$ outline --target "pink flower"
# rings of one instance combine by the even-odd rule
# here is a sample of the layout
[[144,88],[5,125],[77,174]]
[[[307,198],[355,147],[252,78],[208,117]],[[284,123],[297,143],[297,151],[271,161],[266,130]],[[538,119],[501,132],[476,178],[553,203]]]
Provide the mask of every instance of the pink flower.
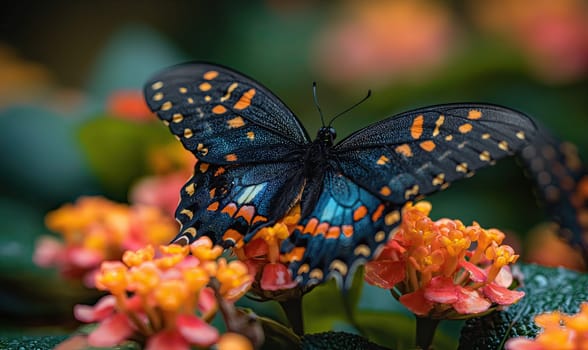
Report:
[[504,238],[504,234],[496,229],[485,230],[475,223],[467,227],[458,220],[441,219],[433,222],[428,216],[432,206],[427,202],[405,205],[401,224],[395,236],[390,239],[377,257],[365,265],[365,279],[368,283],[391,290],[392,294],[404,305],[416,315],[432,318],[463,318],[465,314],[471,316],[485,312],[491,308],[514,303],[524,296],[523,292],[508,289],[513,281],[508,264],[515,262],[518,257],[510,246],[500,244]]
[[395,78],[414,78],[429,73],[445,61],[455,43],[455,22],[447,8],[432,1],[415,0],[401,0],[389,2],[382,1],[370,2],[348,2],[341,15],[327,27],[317,41],[316,48],[319,66],[318,71],[326,74],[329,79],[335,82],[342,82],[363,80],[373,84],[378,82],[383,83]]

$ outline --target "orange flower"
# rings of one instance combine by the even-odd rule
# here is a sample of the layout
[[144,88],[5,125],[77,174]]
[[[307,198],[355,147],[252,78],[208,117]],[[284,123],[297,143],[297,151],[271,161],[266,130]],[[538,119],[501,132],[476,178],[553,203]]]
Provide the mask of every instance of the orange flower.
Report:
[[[46,219],[46,224],[48,228],[60,234],[63,242],[53,238],[43,237],[38,241],[33,259],[38,265],[46,267],[57,266],[66,278],[83,279],[88,288],[94,286],[92,277],[102,261],[120,259],[126,249],[136,250],[151,244],[160,244],[168,242],[177,233],[177,223],[156,208],[139,205],[131,206],[113,202],[101,197],[81,197],[73,204],[67,204],[47,214]],[[136,265],[151,259],[154,253],[152,248],[146,248],[135,255],[129,255],[125,256],[125,262],[131,265]]]
[[273,225],[260,229],[250,241],[246,243],[242,240],[236,242],[233,251],[237,257],[247,265],[250,275],[254,277],[252,292],[263,299],[283,300],[298,297],[310,289],[300,289],[297,282],[293,280],[291,273],[286,265],[293,259],[298,258],[296,249],[287,254],[280,254],[280,247],[282,243],[293,231],[300,218],[300,208],[297,204],[283,218]]
[[559,312],[555,312],[540,314],[535,317],[535,322],[542,330],[535,339],[520,337],[509,339],[504,346],[508,350],[546,350],[550,349],[581,350],[588,348],[588,303],[583,303],[578,313],[574,315],[567,315]]
[[154,116],[145,103],[142,92],[138,90],[120,90],[111,94],[107,103],[107,108],[108,112],[119,118],[140,121],[153,121],[155,120]]
[[[500,245],[504,237],[503,233],[495,229],[485,230],[475,223],[467,228],[460,220],[441,219],[433,222],[428,216],[432,206],[427,202],[405,205],[401,224],[396,234],[386,245],[377,258],[366,264],[365,278],[368,283],[391,290],[401,303],[419,316],[434,318],[463,318],[464,314],[475,315],[486,311],[492,306],[512,304],[520,299],[525,293],[507,289],[513,281],[507,265],[515,262],[518,257],[510,246]],[[473,251],[468,249],[476,242]]]
[[[119,344],[126,339],[139,339],[146,338],[146,349],[167,349],[188,348],[192,345],[199,347],[208,347],[219,341],[219,331],[207,323],[214,317],[218,309],[213,290],[207,286],[210,280],[214,278],[218,281],[219,291],[222,297],[229,301],[233,301],[246,293],[252,282],[245,265],[239,261],[228,262],[223,258],[217,260],[201,260],[188,254],[190,248],[177,245],[160,246],[158,254],[154,254],[153,248],[147,247],[134,252],[127,251],[124,255],[125,264],[117,261],[103,263],[99,272],[96,276],[96,286],[113,294],[103,298],[93,307],[78,305],[74,311],[77,318],[85,322],[99,322],[98,326],[88,337],[88,343],[92,346],[111,347]],[[196,248],[207,247],[210,240],[205,238],[194,243]],[[217,251],[216,247],[208,247],[212,251]]]

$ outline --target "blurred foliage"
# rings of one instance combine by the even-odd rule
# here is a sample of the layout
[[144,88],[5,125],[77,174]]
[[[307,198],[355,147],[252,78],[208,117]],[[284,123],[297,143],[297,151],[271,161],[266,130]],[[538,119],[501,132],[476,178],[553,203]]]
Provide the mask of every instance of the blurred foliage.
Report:
[[[121,2],[109,0],[98,3],[61,1],[18,4],[3,9],[0,42],[0,72],[4,72],[0,84],[0,320],[10,319],[9,331],[26,325],[30,331],[49,326],[67,333],[72,327],[71,305],[95,298],[91,293],[31,264],[35,238],[47,233],[42,221],[46,212],[81,195],[100,194],[125,201],[130,185],[147,174],[146,153],[172,139],[167,130],[158,123],[124,120],[108,112],[106,103],[110,95],[121,90],[140,90],[144,81],[158,69],[186,60],[207,60],[233,67],[262,82],[284,100],[300,118],[312,136],[321,123],[312,101],[311,82],[318,81],[320,102],[327,118],[346,108],[372,88],[373,97],[335,122],[339,138],[382,118],[404,110],[437,103],[464,101],[498,103],[526,112],[553,130],[556,135],[576,143],[584,160],[588,152],[588,61],[586,43],[575,41],[574,31],[588,31],[581,23],[587,14],[585,1],[565,0],[550,13],[547,5],[535,6],[532,1],[514,0],[507,7],[504,2],[418,1],[413,6],[402,0],[398,8],[348,1],[325,3],[311,0],[221,1],[135,1]],[[524,257],[525,233],[545,218],[532,196],[531,185],[513,161],[507,160],[430,198],[438,217],[459,218],[468,223],[475,219],[483,226],[495,226],[515,233]],[[401,348],[412,341],[412,318],[389,297],[367,285],[342,296],[331,283],[309,294],[304,306],[308,332],[335,330],[367,335],[377,344]],[[524,38],[524,33],[543,33],[553,27],[562,37],[545,36],[544,48],[577,58],[578,63],[547,55],[531,44],[543,37]],[[459,325],[442,325],[436,339],[438,348],[456,348]],[[284,318],[273,304],[244,303],[272,319]],[[416,37],[428,38],[441,28],[448,36],[413,46]],[[519,8],[527,8],[547,19],[539,26]],[[433,64],[410,59],[424,54],[442,57]],[[404,26],[385,21],[391,18],[410,18]],[[514,34],[505,36],[498,28],[503,26]],[[510,27],[493,17],[498,12]],[[428,20],[415,25],[422,14]]]

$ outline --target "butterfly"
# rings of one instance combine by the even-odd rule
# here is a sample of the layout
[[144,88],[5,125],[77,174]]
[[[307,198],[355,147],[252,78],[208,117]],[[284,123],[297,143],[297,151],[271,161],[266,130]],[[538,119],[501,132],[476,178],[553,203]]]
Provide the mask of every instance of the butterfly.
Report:
[[522,113],[496,105],[465,103],[437,105],[408,111],[382,120],[353,133],[335,144],[336,130],[329,125],[321,127],[313,140],[293,112],[276,96],[256,81],[231,69],[214,64],[194,62],[173,66],[158,73],[147,82],[143,91],[148,105],[197,159],[193,177],[183,186],[176,217],[183,227],[173,243],[187,244],[202,236],[208,236],[216,243],[230,246],[238,236],[248,240],[261,228],[273,224],[297,204],[301,207],[300,220],[292,233],[281,245],[282,254],[297,249],[300,257],[290,263],[289,268],[301,286],[313,285],[332,277],[348,286],[354,268],[373,257],[394,232],[401,220],[401,210],[404,204],[445,189],[454,181],[473,176],[474,172],[524,148],[535,135],[537,128],[533,120]]

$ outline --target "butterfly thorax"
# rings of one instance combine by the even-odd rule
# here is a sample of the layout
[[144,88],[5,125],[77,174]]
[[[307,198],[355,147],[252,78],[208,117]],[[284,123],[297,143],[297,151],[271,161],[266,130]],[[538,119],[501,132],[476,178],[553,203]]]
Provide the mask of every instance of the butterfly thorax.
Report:
[[335,128],[329,127],[321,127],[318,132],[316,138],[307,150],[304,161],[305,174],[307,178],[317,174],[321,169],[324,170],[329,157],[329,152],[333,145],[333,142],[336,136]]

